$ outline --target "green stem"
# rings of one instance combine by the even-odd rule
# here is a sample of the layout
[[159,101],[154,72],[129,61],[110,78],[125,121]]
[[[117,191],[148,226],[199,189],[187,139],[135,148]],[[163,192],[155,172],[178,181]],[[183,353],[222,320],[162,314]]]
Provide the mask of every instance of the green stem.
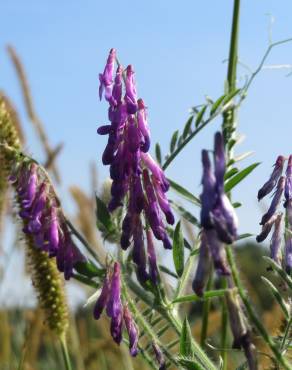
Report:
[[64,360],[66,370],[72,370],[71,363],[68,351],[66,340],[65,336],[63,335],[60,339],[61,346],[63,358]]
[[285,331],[284,336],[281,343],[280,350],[283,351],[285,346],[286,340],[289,334],[291,325],[292,323],[292,319],[291,316],[287,324]]
[[[206,347],[206,341],[208,329],[208,323],[211,300],[207,299],[208,300],[204,300],[203,306],[202,323],[201,333],[200,340],[200,344],[203,349]],[[212,289],[214,277],[213,271],[213,267],[210,272],[210,274],[206,288],[206,292]]]
[[[222,304],[221,321],[221,349],[222,347],[221,355],[223,362],[223,366],[222,370],[227,370],[228,366],[227,365],[227,353],[225,349],[227,348],[227,339],[228,319],[228,311],[226,302],[225,297],[222,297],[221,300]],[[226,278],[222,278],[221,283],[221,285],[222,289],[226,289],[228,287]]]
[[235,285],[238,289],[238,292],[245,307],[250,319],[256,328],[259,333],[270,348],[279,364],[283,366],[284,369],[288,370],[292,370],[292,367],[282,355],[277,346],[274,342],[272,338],[267,333],[265,328],[262,323],[258,318],[252,306],[249,301],[241,282],[235,263],[231,245],[226,247],[229,264],[231,268],[232,275]]
[[162,167],[163,170],[165,170],[188,143],[206,126],[213,120],[217,117],[223,114],[225,110],[227,110],[230,104],[229,102],[227,105],[222,107],[222,109],[212,115],[197,128],[193,131],[191,135],[190,135],[174,150],[172,154],[170,154],[166,161],[164,163]]

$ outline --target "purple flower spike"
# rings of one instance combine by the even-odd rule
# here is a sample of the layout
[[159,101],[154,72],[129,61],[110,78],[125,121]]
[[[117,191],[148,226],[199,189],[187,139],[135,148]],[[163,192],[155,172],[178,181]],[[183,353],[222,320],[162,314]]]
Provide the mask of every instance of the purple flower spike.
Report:
[[213,229],[208,229],[210,230],[206,230],[206,239],[208,246],[209,249],[213,259],[214,266],[216,270],[219,275],[228,276],[230,275],[230,271],[227,264],[226,257],[226,253],[223,245],[219,239],[218,238],[216,231]]
[[206,231],[204,230],[203,229],[201,237],[201,241],[199,257],[197,268],[194,280],[193,279],[192,287],[194,291],[198,296],[202,296],[204,291],[204,289],[208,279],[211,265],[211,258],[207,242]]
[[134,114],[136,113],[138,108],[137,99],[137,95],[135,83],[134,78],[134,72],[133,68],[130,64],[126,69],[126,81],[125,86],[126,84],[126,90],[125,99],[127,106],[127,110],[128,114]]
[[102,95],[105,88],[105,99],[109,101],[111,97],[113,80],[114,67],[116,55],[116,53],[115,49],[111,49],[109,54],[105,68],[103,74],[99,74],[100,85],[99,90],[99,96],[100,100],[102,99]]
[[271,203],[270,207],[266,213],[266,214],[263,215],[260,225],[263,225],[270,220],[270,218],[274,215],[281,200],[282,195],[284,190],[285,182],[285,178],[283,175],[279,180],[277,186],[274,196]]
[[107,273],[101,292],[101,293],[95,305],[93,313],[95,319],[98,320],[100,317],[107,303],[109,295],[110,289],[110,281]]
[[163,354],[160,348],[157,344],[158,343],[152,342],[152,346],[156,359],[157,362],[159,367],[159,370],[166,370],[166,362]]
[[276,219],[275,222],[274,231],[272,235],[270,247],[271,257],[274,261],[280,265],[281,263],[281,241],[282,243],[281,232],[282,214],[279,214]]
[[152,234],[151,230],[148,229],[146,232],[147,240],[147,249],[149,265],[149,273],[151,280],[154,284],[157,284],[159,276],[155,251]]
[[126,305],[125,307],[124,305],[123,316],[126,328],[128,333],[129,339],[129,348],[131,356],[135,357],[138,353],[138,341],[139,337],[138,330],[137,326],[132,317],[131,313]]
[[203,150],[202,153],[203,175],[202,180],[203,190],[201,196],[200,195],[202,205],[201,212],[201,226],[205,228],[209,228],[213,227],[210,216],[210,213],[214,206],[216,198],[215,187],[215,177],[212,171],[210,159],[207,150]]
[[277,215],[273,215],[268,222],[267,222],[262,226],[262,230],[260,234],[256,236],[256,241],[259,243],[265,240],[269,234],[274,224],[276,219],[277,219]]
[[121,291],[120,270],[120,264],[116,261],[114,265],[114,270],[112,278],[110,292],[110,296],[107,305],[107,315],[112,318],[118,318],[121,314],[122,310],[121,295]]
[[260,200],[266,196],[268,194],[275,188],[276,184],[282,173],[285,160],[286,159],[282,156],[278,156],[278,157],[274,166],[274,169],[269,179],[258,192],[258,200]]
[[286,272],[289,274],[291,274],[292,268],[292,239],[291,235],[289,235],[286,241],[285,246],[285,264]]

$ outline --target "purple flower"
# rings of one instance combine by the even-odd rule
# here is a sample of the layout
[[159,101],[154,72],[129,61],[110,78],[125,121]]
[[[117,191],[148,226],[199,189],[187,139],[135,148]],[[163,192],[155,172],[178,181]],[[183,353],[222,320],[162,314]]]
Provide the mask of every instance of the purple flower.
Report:
[[291,235],[289,235],[286,241],[285,246],[285,265],[286,271],[289,275],[291,273],[292,267],[292,239]]
[[123,316],[126,328],[128,333],[129,339],[129,348],[131,356],[135,357],[138,353],[138,341],[139,337],[138,330],[137,326],[132,317],[131,313],[126,305],[125,307],[124,305]]
[[113,340],[118,344],[120,344],[122,340],[122,331],[123,325],[122,316],[122,312],[120,312],[118,316],[112,317],[110,329]]
[[212,217],[214,228],[216,229],[218,236],[221,241],[229,244],[232,243],[236,240],[237,236],[238,221],[237,216],[233,207],[225,193],[221,193],[218,197],[215,205],[212,211]]
[[134,114],[136,113],[138,108],[137,99],[137,95],[135,83],[134,78],[134,71],[132,66],[128,65],[126,69],[126,80],[125,84],[126,90],[125,99],[127,106],[127,110],[128,114]]
[[207,282],[209,276],[211,265],[211,258],[210,254],[207,239],[206,232],[203,228],[201,238],[200,250],[196,273],[192,284],[192,287],[194,291],[198,296],[202,296],[204,291],[204,288]]
[[147,240],[147,249],[149,265],[149,275],[151,279],[151,281],[155,284],[157,284],[159,277],[156,255],[153,241],[152,234],[151,230],[149,228],[146,232]]
[[140,282],[143,283],[149,278],[148,274],[146,270],[146,256],[144,246],[143,233],[142,224],[139,216],[135,216],[134,221],[133,219],[134,224],[133,229],[133,261],[137,266],[137,277]]
[[258,200],[260,200],[268,194],[275,188],[276,184],[282,173],[285,160],[284,156],[279,155],[274,166],[274,169],[269,179],[258,192]]
[[211,218],[211,211],[213,210],[216,199],[216,194],[215,190],[216,180],[213,171],[212,171],[210,159],[207,150],[203,150],[202,153],[203,175],[202,180],[202,184],[203,188],[201,196],[200,195],[202,205],[201,210],[201,226],[205,228],[212,228],[213,226]]
[[274,231],[272,235],[270,247],[271,254],[271,258],[276,262],[279,264],[281,263],[281,243],[282,241],[281,232],[282,214],[278,214],[274,223]]
[[27,209],[31,207],[35,197],[37,190],[38,181],[37,170],[37,165],[33,162],[30,167],[29,173],[28,175],[26,185],[25,183],[25,188],[23,188],[24,192],[20,195],[22,207],[25,209]]
[[28,224],[26,230],[31,233],[35,234],[35,233],[39,232],[42,227],[41,218],[45,209],[47,200],[47,186],[46,182],[43,182],[40,186],[40,187],[36,195],[32,205],[32,210],[31,208]]
[[146,108],[143,100],[142,99],[138,99],[138,106],[137,119],[138,127],[143,137],[143,140],[141,146],[141,150],[144,152],[148,152],[148,151],[150,147],[150,132],[147,121],[147,117]]
[[122,224],[121,247],[126,250],[133,243],[133,259],[137,266],[137,277],[141,282],[150,277],[146,270],[148,252],[146,257],[144,242],[144,230],[150,225],[156,239],[161,240],[165,248],[171,250],[172,246],[167,234],[164,217],[169,224],[174,224],[174,217],[168,200],[165,194],[170,187],[163,171],[148,153],[150,146],[150,132],[147,121],[147,115],[145,103],[142,99],[138,99],[134,77],[134,71],[131,65],[127,67],[123,79],[123,69],[120,65],[117,69],[114,84],[112,76],[112,68],[109,69],[110,61],[108,61],[105,71],[110,70],[110,78],[106,79],[111,92],[108,114],[110,124],[99,127],[97,131],[102,135],[108,135],[108,141],[102,157],[103,164],[110,165],[110,176],[113,181],[111,188],[111,199],[108,206],[110,212],[123,205],[126,199],[127,211]]
[[269,234],[274,224],[276,219],[277,219],[277,215],[273,215],[270,219],[270,220],[265,223],[262,227],[262,231],[261,232],[256,238],[257,242],[259,243],[265,240]]
[[99,96],[100,100],[102,99],[102,95],[105,88],[105,96],[106,100],[110,100],[112,90],[113,78],[115,60],[116,56],[116,53],[115,49],[111,49],[109,54],[105,68],[103,74],[99,74],[100,85],[99,90]]
[[290,155],[288,161],[287,169],[286,170],[285,189],[284,193],[286,202],[285,202],[284,206],[286,207],[287,203],[291,200],[292,200],[292,155]]
[[60,271],[64,273],[64,279],[69,280],[72,276],[74,267],[76,263],[85,261],[84,256],[80,252],[72,240],[71,236],[67,227],[64,222],[62,226],[62,236],[60,240],[59,245],[57,252],[56,257],[57,266]]
[[121,291],[120,270],[120,264],[116,262],[114,265],[114,269],[112,278],[111,283],[110,294],[109,299],[107,305],[107,315],[112,318],[117,318],[121,315],[122,311],[121,295]]
[[100,317],[103,311],[106,306],[108,300],[110,289],[110,280],[108,274],[107,274],[104,281],[100,296],[99,297],[94,307],[94,309],[93,314],[95,319],[98,320]]
[[211,253],[215,269],[219,275],[227,276],[231,274],[230,273],[227,263],[226,256],[226,252],[224,246],[220,240],[218,238],[217,232],[213,229],[208,229],[205,234],[206,236],[206,241],[209,248],[210,253]]
[[50,249],[51,253],[56,253],[58,249],[59,245],[60,236],[59,233],[59,222],[57,213],[57,209],[56,207],[52,205],[50,213],[49,226],[49,230],[48,234]]
[[260,225],[263,225],[270,220],[273,215],[274,215],[281,200],[282,195],[284,190],[285,182],[285,177],[283,176],[279,179],[276,190],[274,195],[270,206],[267,212],[263,215]]
[[160,348],[157,344],[158,343],[152,342],[152,346],[156,359],[157,362],[159,367],[159,370],[165,370],[166,368],[166,362],[163,354]]

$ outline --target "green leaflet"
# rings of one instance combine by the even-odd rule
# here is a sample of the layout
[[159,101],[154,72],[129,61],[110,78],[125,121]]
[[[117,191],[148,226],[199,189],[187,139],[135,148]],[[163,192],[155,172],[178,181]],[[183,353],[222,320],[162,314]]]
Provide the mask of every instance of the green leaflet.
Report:
[[104,276],[105,272],[105,269],[101,269],[96,267],[91,261],[87,261],[83,262],[77,262],[74,266],[74,268],[77,272],[90,278],[98,276],[100,277]]
[[212,298],[223,297],[228,289],[219,289],[217,290],[211,290],[204,293],[203,297],[200,297],[195,294],[188,295],[177,298],[176,299],[172,301],[172,303],[191,302],[201,301],[206,300]]
[[184,320],[182,327],[181,335],[180,340],[180,345],[179,349],[180,353],[180,356],[191,356],[193,355],[192,344],[192,336],[190,327],[188,322],[187,317]]
[[170,187],[187,200],[194,204],[198,206],[200,205],[200,200],[187,190],[183,187],[172,180],[171,181],[168,177],[167,181],[168,180],[170,184]]
[[271,281],[266,278],[262,276],[261,278],[262,280],[266,285],[269,289],[276,300],[280,306],[287,320],[289,317],[290,316],[288,310],[287,305],[282,297],[281,293],[280,293]]
[[261,163],[259,162],[258,162],[251,165],[240,171],[235,175],[226,183],[224,188],[226,193],[230,192],[231,188],[232,189],[246,177]]
[[184,140],[187,137],[190,132],[192,123],[193,121],[194,116],[192,116],[194,115],[190,116],[185,125],[182,136]]
[[97,224],[98,228],[102,231],[106,230],[109,234],[110,233],[114,231],[115,227],[111,219],[111,216],[104,202],[97,196],[96,197],[96,204],[97,208],[96,210]]
[[175,149],[176,146],[179,133],[179,132],[180,131],[176,130],[173,135],[171,139],[170,146],[170,153],[172,153]]
[[184,240],[183,235],[181,229],[181,224],[182,223],[178,222],[175,228],[173,240],[173,258],[176,271],[179,277],[181,277],[183,273],[184,267]]
[[205,105],[199,112],[197,115],[195,123],[195,124],[196,129],[200,124],[207,109],[207,105]]
[[155,152],[156,158],[159,164],[161,165],[162,161],[161,149],[159,143],[156,143],[155,148]]

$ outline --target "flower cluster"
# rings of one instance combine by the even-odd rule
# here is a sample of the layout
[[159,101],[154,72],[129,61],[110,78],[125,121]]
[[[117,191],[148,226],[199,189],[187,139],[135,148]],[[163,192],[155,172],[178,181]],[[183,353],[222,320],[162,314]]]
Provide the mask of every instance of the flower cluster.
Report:
[[224,176],[226,168],[223,138],[221,132],[215,133],[214,154],[214,169],[213,171],[207,149],[202,151],[203,176],[202,181],[203,188],[201,196],[201,224],[202,228],[199,260],[195,277],[193,284],[193,289],[198,295],[202,295],[208,274],[211,259],[218,274],[225,275],[230,274],[226,261],[226,254],[223,243],[230,244],[236,241],[238,221],[233,207],[224,191]]
[[95,305],[93,314],[95,319],[98,320],[106,307],[107,317],[111,318],[111,325],[110,329],[113,340],[118,344],[121,344],[122,338],[123,322],[125,324],[129,339],[129,348],[131,356],[136,356],[138,353],[138,339],[139,335],[137,326],[133,319],[130,311],[127,306],[122,304],[121,293],[121,287],[120,266],[117,261],[114,265],[113,271],[108,270],[100,295]]
[[67,280],[71,277],[74,265],[78,262],[85,260],[72,240],[71,235],[66,223],[65,218],[60,208],[60,204],[46,175],[36,163],[28,160],[24,160],[14,166],[13,172],[10,178],[14,185],[16,190],[19,207],[19,215],[22,219],[24,225],[23,232],[32,238],[34,245],[38,248],[48,253],[50,257],[56,257],[57,266]]
[[[289,157],[285,176],[281,176],[284,168],[285,159],[281,154],[276,161],[271,176],[258,192],[258,199],[259,201],[274,190],[275,190],[270,206],[267,211],[262,217],[260,224],[262,227],[261,233],[257,236],[256,241],[261,242],[265,240],[273,228],[273,231],[270,244],[270,250],[271,258],[280,265],[283,261],[284,266],[289,274],[292,268],[292,154]],[[285,219],[285,241],[284,260],[282,257],[282,226]],[[284,199],[285,217],[283,217],[283,212],[277,212],[279,206],[283,198],[282,199],[284,193]]]
[[[112,211],[123,205],[123,201],[127,198],[127,212],[122,224],[121,247],[125,250],[130,246],[132,241],[134,246],[134,261],[138,267],[138,278],[144,281],[149,277],[146,267],[143,230],[141,215],[143,211],[147,223],[151,229],[156,239],[161,240],[166,249],[171,249],[172,245],[168,237],[162,215],[164,213],[167,223],[174,224],[174,217],[165,194],[169,188],[169,184],[162,170],[149,154],[150,142],[150,134],[148,125],[146,108],[142,99],[138,99],[134,78],[134,71],[130,64],[124,71],[122,65],[118,66],[114,78],[114,68],[116,56],[116,51],[111,49],[103,74],[100,74],[100,85],[99,94],[101,99],[104,91],[105,98],[109,104],[108,116],[110,124],[99,127],[97,132],[102,135],[108,135],[108,142],[102,156],[103,165],[110,165],[110,176],[112,180],[111,193],[111,199],[108,206],[109,210]],[[150,250],[153,255],[154,250]]]

